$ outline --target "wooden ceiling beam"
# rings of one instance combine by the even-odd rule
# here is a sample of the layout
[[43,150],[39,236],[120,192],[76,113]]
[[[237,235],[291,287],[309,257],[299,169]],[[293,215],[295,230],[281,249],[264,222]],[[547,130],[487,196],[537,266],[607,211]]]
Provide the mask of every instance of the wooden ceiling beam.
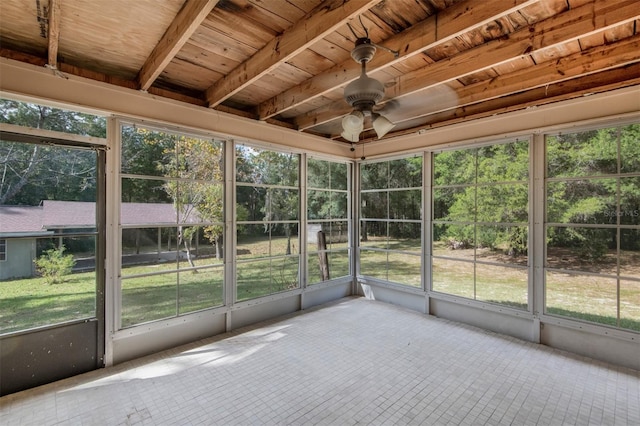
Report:
[[[68,74],[100,82],[106,83],[133,90],[137,90],[137,83],[131,80],[127,80],[91,70],[86,69],[61,62],[56,66],[61,76]],[[4,57],[10,59],[42,67],[47,65],[45,59],[37,56],[0,47],[0,57]],[[206,106],[204,100],[163,89],[151,87],[149,93],[158,96],[200,106]]]
[[149,56],[140,70],[137,77],[138,84],[141,90],[148,90],[160,74],[171,61],[217,4],[220,0],[187,0],[167,29],[162,37]]
[[[450,111],[447,118],[443,119],[440,115],[437,119],[427,117],[424,123],[409,129],[404,129],[387,134],[384,139],[414,134],[420,131],[456,124],[465,121],[489,117],[496,115],[576,98],[636,85],[640,85],[640,62],[625,66],[587,75],[573,79],[556,83],[479,103],[468,106],[460,107]],[[363,136],[362,143],[377,140],[376,132],[369,132]]]
[[[430,48],[441,45],[471,29],[479,27],[535,3],[540,0],[505,0],[485,2],[466,0],[446,9],[379,43],[401,53],[397,59],[385,52],[379,52],[367,66],[369,74],[394,65],[410,58]],[[357,78],[360,73],[360,65],[351,59],[336,65],[304,82],[260,104],[257,109],[260,118],[265,119],[276,115],[335,89]]]
[[59,44],[60,26],[60,17],[61,13],[60,0],[50,0],[48,10],[48,61],[47,65],[53,69],[57,69],[57,61]]
[[[137,84],[135,81],[122,79],[94,71],[78,67],[62,62],[58,64],[58,71],[64,74],[69,74],[92,80],[106,83],[133,90],[137,90]],[[147,92],[152,95],[202,107],[206,107],[207,103],[202,99],[169,90],[156,87],[150,87]],[[6,58],[42,67],[47,65],[45,59],[37,56],[0,47],[0,57]],[[252,119],[258,119],[255,114],[226,106],[218,105],[215,110],[235,115]],[[282,127],[296,129],[293,124],[285,121],[273,119],[270,119],[265,122]]]
[[210,107],[214,107],[248,86],[280,65],[354,18],[381,1],[379,0],[327,0],[289,28],[273,39],[255,54],[205,91],[206,97]]
[[[535,100],[544,102],[547,96],[554,97],[548,90],[552,85],[568,87],[575,91],[593,92],[593,89],[598,87],[598,78],[602,79],[602,85],[617,83],[611,80],[612,76],[619,79],[631,79],[631,83],[622,80],[624,85],[629,85],[638,80],[638,75],[633,75],[640,60],[637,54],[640,48],[640,34],[613,44],[594,47],[585,52],[579,52],[557,60],[547,62],[454,90],[457,101],[453,106],[449,93],[441,92],[428,99],[436,107],[426,111],[414,113],[395,122],[399,123],[430,116],[441,116],[446,113],[462,115],[465,111],[469,113],[475,110],[485,110],[492,111],[503,107],[505,103],[513,106],[522,101],[522,109],[530,102],[523,93],[537,93]],[[579,87],[581,81],[586,83],[587,87]],[[389,137],[399,135],[395,133]],[[623,71],[614,71],[619,68]]]
[[[498,39],[460,53],[444,60],[439,61],[391,80],[387,85],[387,98],[398,99],[465,76],[520,57],[526,57],[541,50],[557,46],[595,32],[602,31],[639,18],[640,13],[635,0],[625,0],[613,5],[605,0],[597,0],[594,2],[562,13],[553,17],[517,31],[508,35],[508,42]],[[344,102],[339,101],[306,113],[296,121],[300,131],[333,120],[338,115],[347,113],[352,109]]]
[[[483,102],[535,88],[544,88],[549,85],[619,67],[640,62],[638,54],[640,50],[640,34],[639,34],[615,43],[596,47],[561,58],[556,61],[550,61],[507,74],[496,77],[490,80],[469,85],[455,90],[457,104],[441,110],[446,111],[454,108]],[[408,121],[434,113],[430,112],[426,114],[418,113],[403,117],[399,122]]]

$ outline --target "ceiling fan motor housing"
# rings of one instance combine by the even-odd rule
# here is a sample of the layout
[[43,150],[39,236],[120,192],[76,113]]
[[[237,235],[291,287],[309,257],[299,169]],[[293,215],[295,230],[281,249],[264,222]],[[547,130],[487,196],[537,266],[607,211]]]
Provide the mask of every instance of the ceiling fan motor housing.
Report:
[[378,102],[383,99],[385,93],[383,84],[377,80],[366,76],[365,64],[371,60],[375,54],[376,48],[368,38],[359,38],[356,42],[355,46],[351,53],[352,58],[357,62],[362,64],[362,72],[359,78],[353,81],[346,86],[344,92],[344,98],[351,106],[357,109],[366,111],[371,109]]
[[368,77],[364,75],[345,86],[344,95],[345,100],[353,107],[360,110],[370,109],[381,100],[382,100],[385,94],[383,84],[377,80]]

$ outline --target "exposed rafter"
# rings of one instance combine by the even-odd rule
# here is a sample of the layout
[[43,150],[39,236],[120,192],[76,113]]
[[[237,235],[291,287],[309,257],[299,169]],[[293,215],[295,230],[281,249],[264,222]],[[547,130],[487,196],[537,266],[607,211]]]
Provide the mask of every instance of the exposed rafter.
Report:
[[381,1],[379,0],[351,0],[346,2],[333,0],[327,0],[283,33],[273,39],[255,54],[209,88],[206,92],[206,98],[209,103],[210,107],[214,107],[293,57],[350,20],[364,12]]
[[[561,58],[556,61],[550,61],[497,77],[487,81],[473,84],[456,90],[456,96],[458,100],[458,106],[468,105],[517,93],[522,91],[544,86],[592,74],[598,70],[605,70],[640,62],[637,52],[640,51],[640,34],[614,44],[595,47],[588,50]],[[416,114],[412,117],[408,116],[402,118],[402,122],[418,118],[422,115]]]
[[[396,78],[388,83],[387,96],[396,99],[429,89],[439,84],[457,79],[514,59],[527,56],[539,51],[553,47],[598,31],[602,31],[640,18],[640,14],[634,0],[628,0],[612,5],[604,0],[599,0],[594,4],[589,4],[562,13],[554,17],[509,34],[509,43],[505,43],[501,40],[495,40],[460,53],[445,60],[439,61]],[[331,105],[320,108],[301,116],[297,122],[300,131],[332,120],[338,114],[345,114],[351,109],[345,102],[337,101]]]
[[[603,84],[616,85],[615,81],[606,81],[607,77],[613,76],[627,81],[624,85],[638,84],[638,77],[636,64],[640,63],[637,53],[640,49],[640,34],[611,45],[598,46],[581,53],[573,54],[555,61],[551,61],[536,65],[508,74],[460,88],[454,91],[457,102],[453,105],[447,103],[450,99],[449,94],[436,95],[428,100],[435,105],[443,105],[426,112],[419,112],[402,118],[402,122],[449,112],[447,115],[459,117],[465,113],[469,114],[473,111],[495,111],[508,105],[514,109],[522,109],[523,105],[516,107],[520,102],[526,105],[531,99],[531,95],[527,101],[519,97],[523,93],[535,93],[537,101],[544,100],[547,96],[551,97],[553,93],[549,95],[549,86],[562,84],[574,91],[583,90],[589,92],[598,87],[599,80]],[[571,84],[574,79],[588,85]],[[407,133],[402,131],[388,136],[390,137]],[[617,73],[613,70],[628,67]],[[596,74],[596,70],[607,70]]]
[[48,30],[47,34],[48,40],[48,63],[47,65],[53,69],[57,69],[57,60],[59,43],[60,27],[60,15],[61,13],[60,0],[50,0],[48,10]]
[[[445,120],[440,117],[432,119],[427,118],[425,122],[415,127],[401,130],[389,135],[395,137],[416,133],[420,130],[441,127],[454,124],[471,119],[478,119],[504,113],[580,97],[640,84],[640,62],[625,66],[587,75],[569,80],[559,82],[497,98],[465,106],[459,107],[449,111]],[[377,138],[375,132],[371,131],[364,135],[362,142],[372,141]]]
[[[640,15],[636,0],[238,0],[114,0],[109,2],[80,0],[39,0],[34,7],[24,7],[24,0],[2,0],[0,51],[2,57],[56,70],[54,75],[69,80],[75,76],[131,90],[141,90],[157,100],[167,98],[278,126],[345,141],[340,136],[342,119],[351,109],[344,100],[343,88],[359,76],[362,67],[349,56],[359,33],[376,44],[398,52],[397,57],[381,50],[365,65],[368,76],[383,83],[385,95],[374,109],[396,125],[386,136],[402,135],[420,126],[435,126],[544,103],[571,98],[570,87],[577,93],[597,93],[639,83],[630,72],[640,66],[640,50],[636,41],[640,34]],[[363,128],[359,140],[368,140],[369,129]],[[364,126],[370,126],[373,116],[366,119]],[[600,88],[598,77],[604,79]]]
[[139,72],[137,80],[141,90],[147,90],[153,83],[164,69],[176,55],[220,0],[187,0],[182,8],[176,17],[167,29],[165,33],[143,65]]
[[[408,59],[428,49],[445,43],[463,33],[537,2],[541,0],[504,0],[485,2],[479,2],[472,0],[466,0],[440,12],[437,16],[432,16],[400,33],[380,42],[385,46],[400,53],[398,58],[383,53],[376,55],[368,65],[368,70],[370,74]],[[349,59],[280,94],[258,106],[258,115],[262,119],[274,116],[333,90],[357,78],[360,72],[360,65]]]

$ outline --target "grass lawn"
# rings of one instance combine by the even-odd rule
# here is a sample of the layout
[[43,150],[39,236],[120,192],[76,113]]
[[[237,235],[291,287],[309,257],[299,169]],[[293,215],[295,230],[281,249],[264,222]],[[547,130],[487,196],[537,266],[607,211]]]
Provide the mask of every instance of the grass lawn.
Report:
[[0,333],[21,330],[27,328],[47,325],[70,320],[90,317],[95,315],[95,274],[91,272],[75,274],[68,276],[65,282],[53,285],[46,285],[43,278],[36,278],[22,279],[0,282]]
[[[131,266],[123,269],[122,292],[122,327],[223,305],[223,261],[212,258],[196,259],[197,272],[180,270],[175,263]],[[41,277],[0,282],[0,334],[76,319],[95,316],[95,276],[93,272],[71,274],[63,284],[46,285]],[[475,265],[460,260],[469,259],[473,251],[457,250],[452,251],[436,242],[433,253],[454,259],[433,258],[433,290],[440,292],[525,309],[527,305],[527,270],[508,266],[522,265],[522,261],[497,254],[482,252],[482,259],[505,265]],[[547,313],[575,318],[640,331],[640,282],[621,281],[619,317],[616,281],[585,275],[573,275],[547,272]],[[298,288],[298,239],[292,239],[292,255],[286,256],[287,238],[244,240],[240,246],[237,267],[237,300],[244,300]],[[362,249],[361,258],[362,274],[416,287],[420,286],[421,256],[409,254],[396,254]],[[349,251],[346,243],[330,245],[328,256],[331,279],[349,275]],[[309,245],[308,271],[310,284],[321,282],[317,246]],[[406,242],[397,246],[409,252],[419,252]],[[264,258],[270,253],[278,253],[278,258]],[[187,262],[180,262],[180,269],[188,266]]]

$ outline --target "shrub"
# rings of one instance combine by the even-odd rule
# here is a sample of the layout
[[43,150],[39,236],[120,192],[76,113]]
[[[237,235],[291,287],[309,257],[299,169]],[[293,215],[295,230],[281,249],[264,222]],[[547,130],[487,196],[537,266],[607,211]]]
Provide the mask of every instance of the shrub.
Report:
[[528,237],[526,228],[522,227],[514,227],[509,231],[508,238],[508,247],[507,251],[508,255],[514,257],[521,256],[526,254],[528,249],[527,244]]
[[50,249],[45,251],[38,259],[34,260],[37,272],[42,276],[47,284],[54,284],[64,282],[64,276],[71,274],[75,262],[73,259],[73,255],[64,255],[65,247],[63,246],[59,249]]

